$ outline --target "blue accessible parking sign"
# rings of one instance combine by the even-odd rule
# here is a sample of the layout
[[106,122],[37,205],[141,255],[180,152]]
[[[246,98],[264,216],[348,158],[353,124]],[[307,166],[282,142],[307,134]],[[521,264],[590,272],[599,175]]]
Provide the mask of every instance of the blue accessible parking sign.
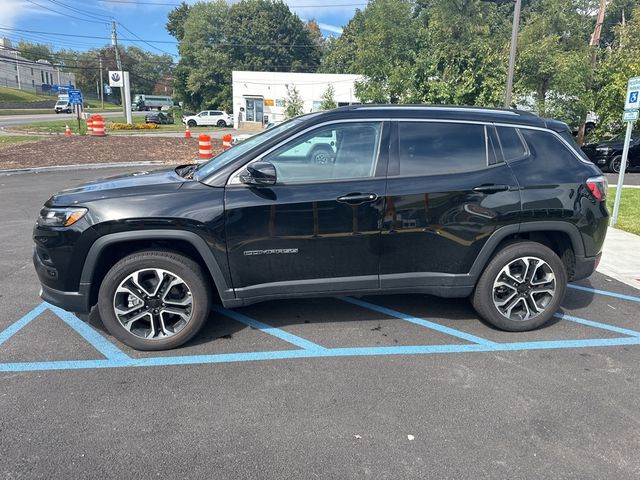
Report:
[[69,90],[68,93],[69,99],[69,103],[73,105],[82,105],[83,103],[83,96],[81,91],[79,90]]
[[629,97],[629,103],[636,103],[638,100],[638,91],[631,91]]

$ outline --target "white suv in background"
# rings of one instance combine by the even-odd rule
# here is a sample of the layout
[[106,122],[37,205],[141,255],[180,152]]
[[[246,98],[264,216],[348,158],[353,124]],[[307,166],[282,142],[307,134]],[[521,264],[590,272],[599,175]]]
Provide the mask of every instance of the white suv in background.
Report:
[[233,126],[233,118],[224,111],[212,110],[205,110],[195,115],[184,117],[182,121],[190,127],[203,126],[209,126],[228,127]]

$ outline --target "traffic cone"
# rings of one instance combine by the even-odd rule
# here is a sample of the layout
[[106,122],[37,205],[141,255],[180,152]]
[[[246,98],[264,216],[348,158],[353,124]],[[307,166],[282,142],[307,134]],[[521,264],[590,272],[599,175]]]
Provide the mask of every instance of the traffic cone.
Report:
[[69,126],[67,125],[65,125],[65,135],[66,137],[70,137],[71,136],[71,132]]
[[191,134],[188,124],[186,127],[185,134],[184,138],[192,138],[191,135]]

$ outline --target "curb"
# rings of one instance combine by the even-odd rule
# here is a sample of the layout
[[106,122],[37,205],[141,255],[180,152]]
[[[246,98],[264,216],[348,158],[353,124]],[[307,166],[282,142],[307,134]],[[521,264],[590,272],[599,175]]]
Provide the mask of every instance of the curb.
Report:
[[98,169],[124,167],[147,166],[165,165],[165,163],[161,161],[145,161],[141,162],[117,162],[107,163],[85,164],[79,164],[55,166],[36,167],[30,168],[8,169],[0,170],[0,176],[6,176],[19,174],[36,173],[42,173],[54,171],[59,171],[85,169]]

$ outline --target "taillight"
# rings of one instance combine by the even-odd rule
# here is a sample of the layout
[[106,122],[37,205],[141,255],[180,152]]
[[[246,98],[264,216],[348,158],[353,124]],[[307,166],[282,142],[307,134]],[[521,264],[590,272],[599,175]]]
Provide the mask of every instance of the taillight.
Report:
[[604,201],[606,198],[608,182],[605,176],[601,175],[599,176],[590,178],[586,181],[586,185],[589,190],[596,200],[600,201]]

